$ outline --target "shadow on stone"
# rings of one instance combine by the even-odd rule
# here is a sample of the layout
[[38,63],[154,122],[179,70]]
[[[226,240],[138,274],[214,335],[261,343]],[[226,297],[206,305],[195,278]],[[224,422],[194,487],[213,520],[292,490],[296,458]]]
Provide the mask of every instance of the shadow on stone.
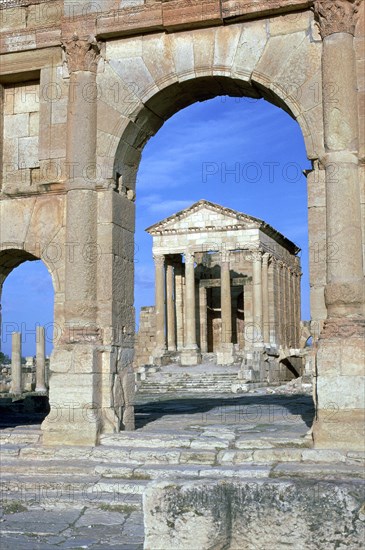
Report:
[[24,398],[14,401],[10,398],[5,398],[0,400],[0,429],[11,428],[22,425],[39,425],[48,414],[50,410],[48,396],[27,396]]
[[308,427],[312,427],[315,411],[312,396],[297,394],[293,396],[274,395],[270,394],[262,396],[247,395],[236,397],[205,397],[201,396],[191,397],[180,397],[168,398],[161,396],[157,400],[153,400],[143,403],[137,403],[135,408],[136,416],[136,429],[140,429],[152,422],[165,416],[174,415],[194,415],[199,414],[204,415],[216,409],[221,410],[221,417],[234,416],[238,423],[249,422],[259,423],[262,416],[268,416],[276,409],[284,409],[283,418],[287,418],[290,425],[290,418],[299,416]]

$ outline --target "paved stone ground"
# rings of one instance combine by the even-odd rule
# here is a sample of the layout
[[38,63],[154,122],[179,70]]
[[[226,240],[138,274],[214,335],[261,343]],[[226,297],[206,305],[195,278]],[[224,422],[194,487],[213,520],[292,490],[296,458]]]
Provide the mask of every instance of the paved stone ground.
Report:
[[[137,396],[136,420],[138,432],[143,432],[144,437],[153,436],[161,432],[190,437],[194,435],[207,446],[212,437],[228,441],[234,438],[236,447],[245,449],[246,443],[274,435],[281,441],[303,438],[308,431],[313,420],[314,409],[309,387],[261,388],[242,395],[186,395],[182,398],[177,395],[151,396],[144,395]],[[52,502],[48,506],[46,498],[42,503],[22,502],[5,498],[1,510],[1,550],[14,549],[41,550],[50,548],[97,549],[112,548],[120,550],[143,550],[143,513],[125,504],[101,504],[90,507],[85,503]],[[1,414],[0,429],[18,425],[34,425],[38,428],[42,416],[39,412],[34,415],[24,412],[17,406],[17,412],[8,409]]]
[[122,550],[141,550],[143,546],[143,513],[134,511],[129,513],[116,511],[81,508],[48,509],[40,508],[24,507],[24,511],[10,513],[11,509],[15,511],[17,507],[16,503],[1,509],[1,533],[0,546],[2,550],[44,550],[53,548],[68,549],[101,549],[106,548]]

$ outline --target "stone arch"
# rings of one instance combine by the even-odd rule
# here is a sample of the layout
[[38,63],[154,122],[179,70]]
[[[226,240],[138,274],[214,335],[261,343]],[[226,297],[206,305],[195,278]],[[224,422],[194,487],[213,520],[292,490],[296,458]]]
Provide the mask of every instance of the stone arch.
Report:
[[54,293],[54,323],[60,333],[63,329],[64,321],[64,303],[65,253],[64,200],[63,196],[54,197],[40,196],[36,198],[27,198],[20,201],[12,201],[5,205],[5,200],[0,206],[0,289],[11,271],[24,262],[40,260],[44,263],[51,277]]
[[59,283],[57,275],[46,261],[41,256],[37,256],[33,253],[23,248],[19,248],[9,243],[0,247],[0,337],[1,339],[2,327],[1,303],[3,286],[6,279],[11,273],[11,272],[22,264],[28,261],[41,261],[46,266],[48,273],[51,277],[54,294],[54,317],[56,313],[56,290]]
[[186,108],[196,102],[207,100],[219,96],[228,96],[242,98],[266,99],[271,103],[284,110],[293,118],[297,120],[300,126],[309,158],[315,156],[314,143],[310,129],[306,119],[298,108],[298,102],[287,96],[284,101],[281,97],[271,92],[260,83],[260,75],[257,75],[257,81],[248,86],[246,82],[230,76],[198,76],[192,75],[191,81],[177,82],[162,90],[152,97],[142,106],[135,121],[130,121],[125,128],[115,152],[112,179],[116,180],[120,174],[127,188],[134,188],[142,150],[149,139],[158,131],[165,121],[182,109]]
[[199,29],[167,35],[163,33],[117,41],[106,48],[106,61],[102,71],[97,78],[101,91],[98,106],[98,164],[104,168],[104,177],[112,182],[121,175],[126,187],[134,186],[142,149],[149,138],[154,135],[166,120],[181,109],[194,103],[222,95],[240,97],[263,98],[283,109],[299,123],[304,139],[308,158],[313,160],[321,157],[324,151],[322,118],[321,71],[321,41],[310,32],[313,15],[308,13],[303,19],[302,29],[289,28],[286,35],[268,36],[265,21],[245,22],[217,28]]

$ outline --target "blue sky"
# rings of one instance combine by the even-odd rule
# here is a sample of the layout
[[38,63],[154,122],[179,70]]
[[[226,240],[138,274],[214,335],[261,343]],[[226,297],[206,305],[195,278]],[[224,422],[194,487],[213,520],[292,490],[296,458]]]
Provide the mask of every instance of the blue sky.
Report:
[[[137,211],[135,265],[135,304],[137,317],[141,306],[154,304],[154,271],[152,257],[152,238],[144,231],[147,227],[201,199],[206,199],[265,220],[301,247],[302,276],[302,319],[309,319],[309,295],[306,179],[301,171],[310,167],[299,125],[285,112],[265,101],[243,98],[220,97],[201,103],[197,103],[181,111],[168,120],[155,136],[148,142],[144,150],[137,180]],[[9,334],[13,327],[22,327],[28,333],[23,344],[23,355],[34,355],[35,349],[33,330],[37,323],[51,327],[53,319],[53,291],[50,277],[42,262],[26,262],[13,271],[4,283],[2,304],[3,322],[2,350],[9,354],[11,347]],[[52,347],[50,340],[47,345],[48,354]]]

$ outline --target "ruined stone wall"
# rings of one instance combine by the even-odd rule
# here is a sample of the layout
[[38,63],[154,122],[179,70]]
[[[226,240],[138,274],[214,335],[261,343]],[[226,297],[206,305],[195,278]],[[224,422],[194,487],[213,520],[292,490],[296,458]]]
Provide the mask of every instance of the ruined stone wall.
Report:
[[136,338],[134,357],[134,368],[137,369],[140,367],[150,364],[150,359],[155,346],[155,334],[156,330],[155,323],[155,310],[154,306],[147,306],[141,308],[139,323],[139,329]]

